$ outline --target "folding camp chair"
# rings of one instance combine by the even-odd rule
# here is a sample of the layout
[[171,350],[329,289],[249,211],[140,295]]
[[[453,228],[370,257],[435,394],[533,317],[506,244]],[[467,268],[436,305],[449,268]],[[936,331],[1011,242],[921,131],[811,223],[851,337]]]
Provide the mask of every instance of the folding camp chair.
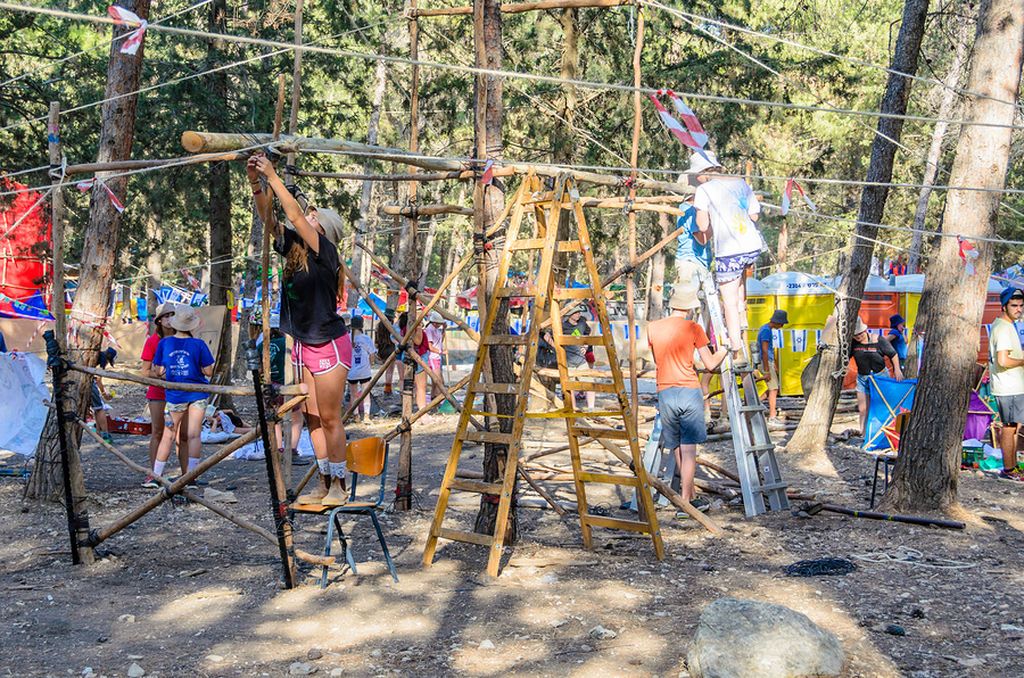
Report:
[[[382,437],[369,437],[350,442],[346,450],[346,461],[350,474],[350,491],[348,503],[337,507],[328,507],[317,505],[293,505],[292,510],[299,513],[327,514],[327,530],[323,554],[330,557],[336,533],[352,573],[357,574],[357,569],[350,543],[343,530],[341,520],[342,515],[366,515],[370,517],[391,576],[397,584],[399,579],[376,514],[383,509],[389,451],[389,445]],[[359,476],[380,478],[380,484],[371,500],[356,500]],[[325,565],[322,570],[320,588],[326,588],[329,568]]]

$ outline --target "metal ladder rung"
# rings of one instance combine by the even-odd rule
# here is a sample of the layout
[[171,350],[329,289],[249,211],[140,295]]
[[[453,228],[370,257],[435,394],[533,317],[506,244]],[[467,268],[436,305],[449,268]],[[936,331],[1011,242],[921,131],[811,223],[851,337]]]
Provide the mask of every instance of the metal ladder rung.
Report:
[[447,528],[441,528],[438,532],[437,536],[449,540],[475,544],[485,546],[491,546],[493,542],[493,535],[489,535]]
[[456,478],[449,483],[449,489],[495,495],[500,494],[503,488],[502,483],[489,483],[477,480]]
[[744,450],[747,454],[755,454],[763,452],[774,452],[776,449],[776,445],[772,444],[763,444],[761,445],[753,445],[745,447]]
[[481,337],[481,343],[488,345],[526,345],[529,341],[529,335],[489,335],[487,336]]
[[774,483],[768,483],[761,485],[753,487],[754,490],[763,492],[779,490],[784,490],[789,486],[783,482],[776,482]]
[[470,384],[469,389],[470,393],[490,393],[508,395],[519,395],[521,389],[520,384],[504,383],[482,383]]
[[483,443],[510,444],[514,441],[512,434],[507,433],[484,431],[466,431],[463,437],[464,440]]
[[738,408],[739,413],[750,413],[765,412],[766,408],[762,405],[746,405]]
[[593,288],[587,287],[582,288],[555,288],[552,294],[552,298],[559,300],[588,300],[594,298],[594,292]]
[[608,439],[629,440],[629,434],[624,430],[603,428],[597,427],[582,427],[576,426],[571,429],[573,435],[580,437],[591,437],[597,439]]
[[605,393],[617,393],[616,385],[612,384],[577,381],[568,381],[563,386],[563,390],[577,392],[582,392],[591,391]]
[[630,476],[611,474],[588,472],[583,472],[579,474],[579,479],[583,482],[587,482],[629,486],[636,487],[640,487],[639,479],[635,476]]
[[581,516],[581,520],[590,526],[602,527],[646,533],[650,533],[650,527],[647,522],[642,522],[618,519],[588,514]]
[[503,286],[496,289],[494,293],[495,296],[505,298],[523,298],[536,297],[539,293],[537,287],[529,284],[528,286]]

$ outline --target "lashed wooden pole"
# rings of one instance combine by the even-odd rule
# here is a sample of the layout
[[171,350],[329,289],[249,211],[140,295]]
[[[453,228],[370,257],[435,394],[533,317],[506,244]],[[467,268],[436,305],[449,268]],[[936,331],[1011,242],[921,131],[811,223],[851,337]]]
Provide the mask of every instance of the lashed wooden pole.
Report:
[[48,139],[49,161],[53,188],[51,194],[51,241],[53,270],[52,275],[51,310],[54,320],[56,339],[61,350],[65,348],[67,332],[64,292],[64,216],[63,191],[59,184],[64,180],[59,169],[62,165],[62,156],[60,134],[60,103],[55,101],[50,103],[48,126]]
[[[636,9],[636,32],[633,59],[633,80],[634,86],[633,107],[634,119],[630,160],[631,172],[629,193],[628,232],[628,256],[630,263],[636,259],[637,214],[631,206],[636,197],[636,186],[639,144],[642,127],[641,94],[639,89],[641,81],[641,60],[644,38],[644,13],[639,5]],[[637,354],[637,329],[635,309],[635,270],[631,270],[626,280],[626,295],[629,351],[631,404],[629,415],[637,426],[638,398],[638,381],[636,376]]]

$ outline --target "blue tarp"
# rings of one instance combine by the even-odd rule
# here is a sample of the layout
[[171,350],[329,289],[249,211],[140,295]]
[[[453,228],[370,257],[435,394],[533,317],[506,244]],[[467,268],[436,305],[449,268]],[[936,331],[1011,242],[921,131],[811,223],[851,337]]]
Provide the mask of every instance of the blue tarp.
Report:
[[874,375],[868,382],[869,404],[865,438],[863,448],[868,451],[883,451],[891,449],[890,440],[881,429],[885,426],[891,425],[898,414],[912,409],[917,380],[912,378],[900,382],[882,375]]

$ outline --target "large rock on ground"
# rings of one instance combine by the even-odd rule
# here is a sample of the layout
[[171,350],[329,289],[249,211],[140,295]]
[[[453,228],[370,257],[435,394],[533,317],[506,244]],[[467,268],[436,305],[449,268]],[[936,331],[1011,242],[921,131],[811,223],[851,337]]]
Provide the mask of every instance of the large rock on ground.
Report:
[[820,628],[804,615],[782,606],[749,600],[722,598],[709,605],[701,614],[696,634],[688,656],[689,673],[695,678],[790,678],[839,675],[844,662],[844,654],[838,639],[831,633]]

